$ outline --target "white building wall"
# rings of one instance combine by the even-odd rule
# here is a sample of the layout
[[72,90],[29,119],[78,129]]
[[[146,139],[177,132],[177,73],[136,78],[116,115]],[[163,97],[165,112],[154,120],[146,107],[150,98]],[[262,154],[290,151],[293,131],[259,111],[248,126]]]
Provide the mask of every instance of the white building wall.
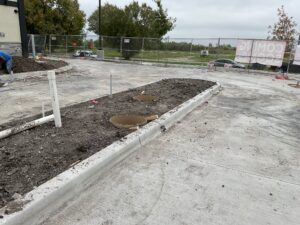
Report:
[[19,21],[19,15],[18,11],[16,12],[14,11],[19,9],[16,7],[7,6],[3,5],[0,5],[0,50],[8,51],[9,52],[13,54],[21,54],[21,37]]

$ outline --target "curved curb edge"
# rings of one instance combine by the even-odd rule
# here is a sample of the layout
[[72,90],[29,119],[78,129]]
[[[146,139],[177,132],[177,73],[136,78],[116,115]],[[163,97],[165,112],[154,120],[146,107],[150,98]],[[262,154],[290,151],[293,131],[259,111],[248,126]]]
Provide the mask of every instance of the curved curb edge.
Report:
[[[16,80],[24,80],[26,79],[40,77],[47,76],[47,70],[43,71],[37,71],[21,73],[17,73],[13,74],[13,79]],[[72,65],[68,65],[54,70],[56,74],[60,74],[71,70],[73,67]],[[8,80],[12,77],[9,75],[2,75],[1,78],[3,78],[4,80]]]

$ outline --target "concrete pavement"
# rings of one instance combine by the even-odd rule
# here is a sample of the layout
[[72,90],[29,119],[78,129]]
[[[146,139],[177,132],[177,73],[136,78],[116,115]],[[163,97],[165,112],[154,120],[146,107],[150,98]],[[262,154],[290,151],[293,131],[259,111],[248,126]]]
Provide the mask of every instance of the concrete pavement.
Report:
[[[231,72],[202,73],[196,69],[165,68],[93,62],[87,61],[89,71],[75,71],[61,77],[58,85],[62,104],[68,104],[108,93],[108,85],[109,71],[115,76],[115,92],[138,86],[164,78],[177,77],[190,77],[220,81],[224,89],[219,95],[214,97],[208,104],[194,111],[164,135],[140,149],[109,172],[101,179],[84,192],[62,207],[42,225],[84,225],[116,225],[147,224],[156,225],[170,224],[174,225],[213,224],[232,225],[257,224],[261,225],[272,224],[276,225],[299,224],[300,205],[300,90],[286,86],[293,81],[278,81],[269,76],[242,74]],[[35,96],[35,92],[42,93],[46,86],[38,83],[31,89],[26,87],[25,91],[28,96],[34,96],[36,101],[29,101],[28,114],[38,111],[38,104],[43,95]],[[15,113],[10,105],[1,116],[1,122]],[[1,94],[1,100],[9,102],[15,100],[17,96],[22,94],[20,89],[6,99]],[[81,70],[85,61],[71,61]]]

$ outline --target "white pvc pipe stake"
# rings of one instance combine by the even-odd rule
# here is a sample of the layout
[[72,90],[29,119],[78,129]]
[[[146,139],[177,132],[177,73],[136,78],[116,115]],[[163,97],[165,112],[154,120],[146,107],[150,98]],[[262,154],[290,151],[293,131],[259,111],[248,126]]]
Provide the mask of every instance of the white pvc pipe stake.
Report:
[[50,96],[52,101],[53,115],[54,113],[55,126],[59,128],[62,127],[61,116],[60,112],[59,103],[57,92],[56,79],[55,75],[55,71],[48,71],[48,76],[50,91]]
[[42,117],[45,117],[45,106],[43,101],[42,104]]
[[32,51],[33,57],[35,60],[36,54],[36,50],[35,41],[35,37],[32,33],[31,37]]
[[112,98],[112,84],[113,86],[112,81],[112,74],[110,74],[110,98]]

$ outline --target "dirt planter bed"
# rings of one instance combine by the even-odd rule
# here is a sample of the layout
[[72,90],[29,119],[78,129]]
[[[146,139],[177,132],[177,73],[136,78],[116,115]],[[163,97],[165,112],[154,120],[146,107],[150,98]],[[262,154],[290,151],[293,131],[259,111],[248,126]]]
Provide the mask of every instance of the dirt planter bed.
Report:
[[58,74],[66,72],[72,69],[74,67],[73,66],[62,60],[42,59],[38,61],[33,60],[35,59],[29,58],[25,58],[17,56],[13,56],[13,69],[14,73],[13,76],[6,74],[5,74],[3,70],[0,70],[0,79],[2,79],[2,81],[7,81],[11,82],[13,81],[29,79],[30,78],[46,76],[47,75],[47,71],[52,70],[53,70]]
[[[177,106],[210,88],[215,87],[216,83],[208,81],[188,79],[169,79],[113,95],[113,98],[105,97],[96,100],[83,103],[62,109],[62,116],[63,128],[59,129],[54,128],[53,122],[24,132],[6,139],[0,140],[0,158],[1,162],[0,169],[0,208],[10,203],[14,198],[16,193],[23,195],[29,192],[59,174],[71,168],[77,163],[93,155],[114,142],[121,139],[126,142],[126,136],[134,130],[116,128],[108,121],[112,116],[119,115],[131,114],[148,116],[156,114],[160,116],[167,112],[174,113],[173,109]],[[160,97],[158,101],[143,103],[135,100],[132,98],[142,92],[151,95]],[[2,125],[1,130],[14,125],[23,123],[26,121],[18,121],[13,124]],[[29,118],[28,122],[35,118]],[[13,210],[5,213],[13,213]]]
[[14,73],[21,73],[37,71],[41,71],[54,70],[68,65],[69,64],[61,60],[52,60],[46,59],[42,61],[38,62],[33,59],[29,58],[25,58],[16,56],[13,57]]

